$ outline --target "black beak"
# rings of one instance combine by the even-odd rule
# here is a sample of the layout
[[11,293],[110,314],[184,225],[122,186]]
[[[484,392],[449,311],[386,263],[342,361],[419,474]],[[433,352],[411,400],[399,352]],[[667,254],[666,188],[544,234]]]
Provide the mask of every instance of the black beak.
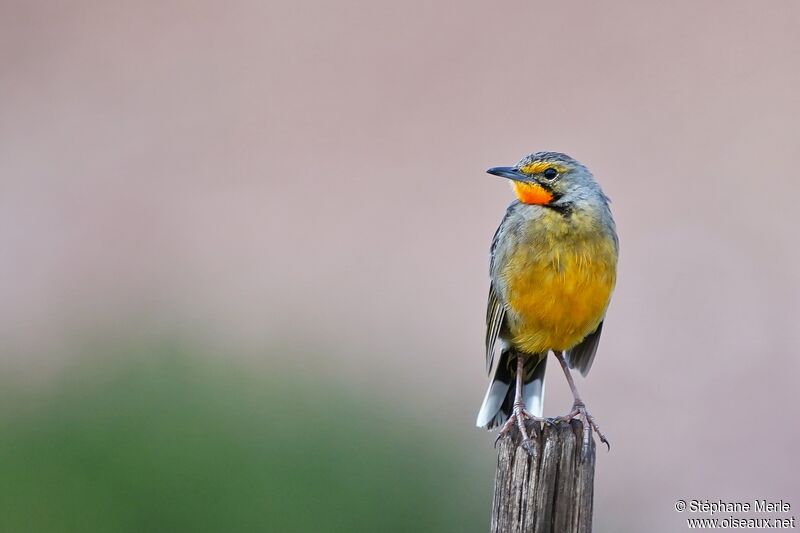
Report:
[[494,167],[487,170],[486,172],[490,174],[506,178],[517,181],[531,181],[530,177],[520,172],[517,168],[513,167]]

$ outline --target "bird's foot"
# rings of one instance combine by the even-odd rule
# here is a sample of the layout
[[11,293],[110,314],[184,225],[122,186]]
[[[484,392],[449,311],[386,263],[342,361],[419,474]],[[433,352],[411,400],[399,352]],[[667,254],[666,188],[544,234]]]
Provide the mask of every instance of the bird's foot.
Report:
[[610,443],[600,429],[594,417],[591,415],[582,402],[575,402],[571,411],[566,415],[547,419],[547,424],[554,424],[560,422],[568,422],[577,417],[581,420],[583,428],[582,445],[582,456],[587,457],[588,455],[592,429],[594,429],[599,437],[601,442],[606,445],[610,452]]
[[501,428],[495,441],[495,447],[501,438],[508,435],[514,427],[518,428],[521,438],[521,446],[529,455],[533,455],[533,441],[528,432],[525,426],[525,422],[529,420],[537,422],[545,422],[544,419],[531,414],[525,408],[524,403],[515,403],[511,415]]

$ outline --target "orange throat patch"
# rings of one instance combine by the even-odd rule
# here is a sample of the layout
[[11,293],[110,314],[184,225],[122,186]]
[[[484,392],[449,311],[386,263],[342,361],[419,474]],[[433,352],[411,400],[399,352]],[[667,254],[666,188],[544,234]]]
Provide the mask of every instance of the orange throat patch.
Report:
[[553,199],[553,194],[540,185],[535,183],[512,181],[512,186],[516,195],[520,201],[527,204],[546,205],[550,203]]

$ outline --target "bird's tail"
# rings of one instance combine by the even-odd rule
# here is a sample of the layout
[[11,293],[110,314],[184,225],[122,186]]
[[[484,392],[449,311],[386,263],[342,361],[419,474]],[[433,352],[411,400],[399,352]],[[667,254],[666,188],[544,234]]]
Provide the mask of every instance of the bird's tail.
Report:
[[513,350],[504,350],[501,354],[497,364],[491,372],[490,384],[479,412],[476,422],[477,427],[485,427],[490,430],[504,423],[511,414],[514,400],[514,386],[516,377],[517,357],[525,357],[524,368],[522,397],[528,412],[540,418],[543,414],[544,383],[546,364],[546,354],[526,354],[517,352]]

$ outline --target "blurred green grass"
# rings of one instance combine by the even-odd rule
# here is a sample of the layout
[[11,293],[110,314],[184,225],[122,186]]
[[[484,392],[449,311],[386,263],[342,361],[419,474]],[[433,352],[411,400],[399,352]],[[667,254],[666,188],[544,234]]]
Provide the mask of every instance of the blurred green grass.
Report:
[[297,532],[486,531],[492,480],[479,477],[486,473],[441,429],[388,405],[368,399],[365,391],[350,390],[345,383],[335,384],[288,375],[270,375],[233,357],[204,357],[174,343],[135,346],[117,350],[96,349],[49,386],[30,391],[6,378],[0,398],[0,532],[239,532],[258,531]]

